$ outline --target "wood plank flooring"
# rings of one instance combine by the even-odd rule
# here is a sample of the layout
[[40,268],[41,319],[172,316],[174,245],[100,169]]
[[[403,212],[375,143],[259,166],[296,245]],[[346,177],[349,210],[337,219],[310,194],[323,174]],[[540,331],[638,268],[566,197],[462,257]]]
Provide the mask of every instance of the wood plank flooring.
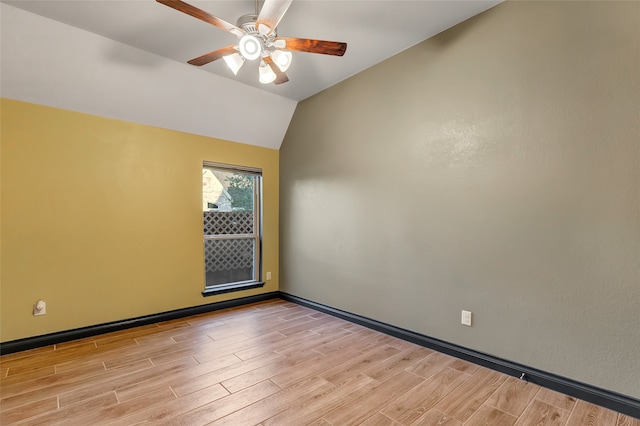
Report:
[[640,426],[640,420],[632,418],[359,326],[301,306],[280,299],[141,327],[0,357],[0,425],[126,425],[149,424],[186,425],[322,425],[326,426],[365,425],[372,426],[395,425],[555,425],[578,426],[591,425]]

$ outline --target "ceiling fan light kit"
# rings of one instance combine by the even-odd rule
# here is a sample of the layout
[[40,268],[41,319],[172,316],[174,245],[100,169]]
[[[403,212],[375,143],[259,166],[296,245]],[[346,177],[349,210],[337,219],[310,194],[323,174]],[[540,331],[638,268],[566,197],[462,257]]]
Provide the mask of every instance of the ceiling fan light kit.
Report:
[[283,72],[287,71],[287,70],[291,64],[292,60],[292,53],[288,51],[275,50],[271,53],[271,57],[280,70]]
[[244,58],[238,53],[233,53],[233,54],[225,56],[223,58],[229,69],[232,71],[235,76],[238,72],[244,63]]
[[251,61],[257,59],[262,56],[263,50],[263,42],[257,37],[251,34],[244,34],[240,39],[238,45],[239,50],[241,55],[247,60]]
[[264,84],[274,83],[281,84],[290,81],[285,73],[292,63],[292,51],[296,51],[339,56],[343,56],[346,50],[347,43],[295,38],[277,38],[276,28],[293,0],[265,0],[261,10],[258,14],[256,0],[256,14],[249,14],[241,16],[234,25],[180,0],[155,0],[158,2],[220,28],[237,36],[239,40],[237,45],[232,45],[213,51],[187,62],[193,65],[201,66],[222,58],[230,70],[236,75],[245,62],[260,59],[259,69],[259,81]]
[[273,82],[275,81],[277,76],[276,75],[274,71],[263,61],[261,61],[261,63],[259,67],[259,79],[260,83],[264,84],[268,84]]

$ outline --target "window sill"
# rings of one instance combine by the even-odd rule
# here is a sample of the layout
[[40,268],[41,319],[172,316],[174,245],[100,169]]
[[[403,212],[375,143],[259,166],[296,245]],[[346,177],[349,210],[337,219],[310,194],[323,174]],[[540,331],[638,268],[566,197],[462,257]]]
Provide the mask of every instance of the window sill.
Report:
[[250,289],[263,287],[265,283],[256,281],[252,281],[250,282],[236,283],[223,285],[207,288],[202,292],[203,297],[206,297],[221,294],[245,290]]

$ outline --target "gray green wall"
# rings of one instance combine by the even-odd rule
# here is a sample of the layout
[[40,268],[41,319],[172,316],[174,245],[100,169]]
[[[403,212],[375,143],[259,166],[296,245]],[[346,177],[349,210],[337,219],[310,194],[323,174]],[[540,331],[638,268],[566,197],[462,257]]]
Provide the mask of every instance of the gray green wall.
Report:
[[[281,150],[281,287],[282,291],[640,399],[640,78],[640,2],[575,2],[506,2],[349,79],[299,104]],[[460,326],[460,310],[473,310],[474,327]]]

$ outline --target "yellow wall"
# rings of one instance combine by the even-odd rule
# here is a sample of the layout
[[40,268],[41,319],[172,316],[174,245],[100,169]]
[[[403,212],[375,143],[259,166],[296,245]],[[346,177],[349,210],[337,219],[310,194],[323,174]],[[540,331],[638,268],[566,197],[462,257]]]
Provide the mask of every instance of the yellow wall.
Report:
[[[278,290],[278,151],[10,100],[2,98],[1,145],[1,328],[0,341],[7,341]],[[201,167],[204,160],[216,162],[263,168],[263,271],[271,271],[273,278],[263,288],[205,298],[201,294],[204,284],[203,269]],[[47,315],[36,317],[32,316],[32,306],[39,298],[47,301]]]

